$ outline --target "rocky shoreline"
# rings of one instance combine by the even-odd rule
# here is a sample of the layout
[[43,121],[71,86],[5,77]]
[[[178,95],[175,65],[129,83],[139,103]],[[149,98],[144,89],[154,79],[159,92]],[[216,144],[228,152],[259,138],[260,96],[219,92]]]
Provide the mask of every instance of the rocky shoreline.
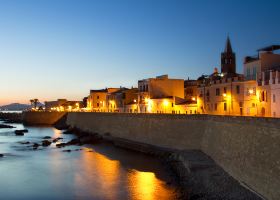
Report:
[[0,112],[0,120],[1,120],[5,123],[22,123],[22,113],[6,113]]

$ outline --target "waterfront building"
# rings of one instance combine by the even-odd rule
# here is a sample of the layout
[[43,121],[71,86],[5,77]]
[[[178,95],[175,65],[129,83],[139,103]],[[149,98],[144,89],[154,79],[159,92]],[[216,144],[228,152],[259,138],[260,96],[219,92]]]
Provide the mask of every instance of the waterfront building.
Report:
[[66,102],[67,102],[67,99],[58,99],[55,101],[45,101],[45,110],[48,111],[55,110],[53,109],[61,106]]
[[217,68],[214,69],[214,71],[211,75],[207,76],[204,75],[198,78],[198,94],[197,99],[198,113],[204,114],[223,115],[243,115],[244,79],[243,75],[236,73],[236,61],[235,54],[232,49],[230,40],[231,39],[227,38],[225,49],[221,54],[221,70],[220,74]]
[[190,80],[188,77],[188,79],[184,81],[184,99],[188,100],[189,101],[196,101],[198,89],[197,91],[198,84],[198,81],[196,80]]
[[246,109],[246,115],[249,116],[275,117],[280,115],[278,108],[279,103],[277,107],[277,97],[279,97],[278,72],[280,68],[280,55],[273,52],[280,49],[280,45],[273,45],[257,50],[259,55],[252,57],[246,57],[244,60],[244,72],[246,81],[251,83],[249,87],[246,87],[246,92],[244,95],[244,102]]
[[107,107],[107,94],[119,90],[119,88],[105,88],[107,89],[94,90],[90,90],[90,93],[88,97],[87,104],[87,109],[88,111],[99,112],[107,112],[108,108]]
[[228,37],[225,50],[221,55],[221,74],[215,68],[214,73],[209,76],[201,76],[198,80],[198,95],[197,99],[198,109],[198,113],[220,115],[230,115],[253,116],[273,117],[280,116],[279,106],[277,106],[277,100],[280,96],[279,85],[279,75],[278,71],[280,68],[280,55],[272,52],[279,49],[280,49],[280,45],[274,45],[264,48],[258,50],[258,56],[252,57],[246,57],[244,60],[244,76],[236,73],[235,59],[235,55],[232,49],[229,38]]
[[107,103],[107,111],[110,112],[129,112],[127,113],[137,112],[137,102],[138,92],[138,88],[130,88],[132,89],[124,88],[119,88],[119,90],[109,93],[107,93],[106,101]]
[[82,108],[84,107],[82,101],[69,101],[66,99],[59,99],[55,101],[46,101],[45,104],[45,110],[48,111],[78,111]]
[[185,101],[184,96],[184,79],[171,79],[166,75],[162,75],[155,78],[151,78],[140,80],[138,82],[139,93],[138,94],[138,112],[143,113],[185,113],[185,111],[178,110],[183,106],[175,106]]
[[258,50],[258,55],[256,56],[249,56],[245,57],[244,62],[244,75],[246,80],[255,80],[259,81],[263,79],[262,74],[262,72],[274,69],[275,68],[279,67],[280,59],[280,55],[278,54],[272,53],[276,50],[280,49],[280,45],[272,45]]

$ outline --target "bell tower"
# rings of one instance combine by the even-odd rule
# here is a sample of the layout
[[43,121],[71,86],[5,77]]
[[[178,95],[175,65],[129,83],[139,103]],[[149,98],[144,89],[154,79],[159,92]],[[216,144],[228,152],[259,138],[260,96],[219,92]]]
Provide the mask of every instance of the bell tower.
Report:
[[236,61],[235,54],[232,49],[231,44],[229,37],[227,37],[226,44],[224,52],[221,53],[221,72],[224,74],[235,74],[236,72]]

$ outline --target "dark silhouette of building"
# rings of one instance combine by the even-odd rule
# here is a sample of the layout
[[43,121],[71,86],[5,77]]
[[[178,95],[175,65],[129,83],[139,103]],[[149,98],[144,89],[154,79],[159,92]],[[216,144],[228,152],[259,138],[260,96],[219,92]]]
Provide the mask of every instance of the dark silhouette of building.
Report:
[[229,37],[227,37],[227,39],[225,49],[223,53],[221,53],[221,73],[228,76],[235,75],[236,73],[236,59],[235,54],[232,49],[231,44]]

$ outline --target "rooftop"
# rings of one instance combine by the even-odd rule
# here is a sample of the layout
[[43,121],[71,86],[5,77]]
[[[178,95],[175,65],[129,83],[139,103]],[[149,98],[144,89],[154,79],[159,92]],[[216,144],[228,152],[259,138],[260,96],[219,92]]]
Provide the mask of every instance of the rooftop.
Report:
[[279,50],[280,49],[280,45],[271,45],[257,50],[258,52],[261,51],[272,51]]

